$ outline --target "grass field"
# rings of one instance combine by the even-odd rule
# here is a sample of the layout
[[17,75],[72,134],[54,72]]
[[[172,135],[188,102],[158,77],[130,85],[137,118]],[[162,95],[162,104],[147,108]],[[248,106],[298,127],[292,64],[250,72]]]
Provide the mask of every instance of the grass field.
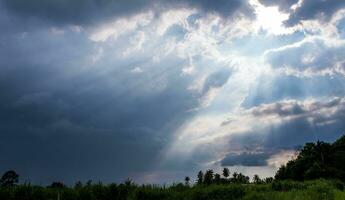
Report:
[[175,184],[169,187],[149,185],[138,185],[128,182],[121,184],[113,184],[105,185],[100,183],[94,184],[89,183],[85,185],[79,184],[73,187],[49,187],[33,186],[28,184],[9,187],[4,187],[0,188],[0,200],[53,200],[57,199],[62,200],[149,200],[161,200],[165,199],[170,200],[234,200],[238,199],[249,200],[345,200],[344,184],[340,181],[320,180],[314,181],[299,182],[289,181],[278,181],[268,184],[230,184],[202,186],[187,186],[183,184]]

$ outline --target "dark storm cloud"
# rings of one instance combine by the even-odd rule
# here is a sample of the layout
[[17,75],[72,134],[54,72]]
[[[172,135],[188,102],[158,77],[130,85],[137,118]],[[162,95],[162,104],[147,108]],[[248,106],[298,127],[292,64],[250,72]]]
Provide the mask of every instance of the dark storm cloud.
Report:
[[229,154],[221,161],[221,165],[224,166],[234,166],[238,165],[245,166],[266,166],[267,164],[266,160],[272,155],[269,153],[242,153],[240,154]]
[[221,161],[221,165],[224,166],[235,166],[239,165],[244,166],[264,166],[267,164],[266,161],[269,157],[269,155],[265,153],[242,153],[244,154],[234,155],[228,155]]
[[226,17],[231,16],[236,13],[241,12],[247,15],[251,15],[251,9],[247,2],[242,0],[237,0],[229,1],[223,0],[219,1],[203,0],[198,1],[188,0],[175,0],[171,1],[155,0],[94,0],[77,0],[73,1],[65,0],[50,0],[46,1],[32,0],[25,1],[17,0],[2,0],[2,3],[10,10],[22,17],[33,17],[53,21],[54,23],[63,24],[67,23],[72,24],[88,24],[107,19],[108,18],[120,16],[127,16],[144,11],[154,9],[159,10],[177,7],[186,7],[197,8],[206,12],[214,12]]
[[54,82],[55,76],[50,73],[45,75],[36,66],[22,72],[16,70],[12,73],[5,73],[9,77],[17,77],[13,80],[7,79],[1,79],[0,121],[1,165],[0,172],[12,168],[18,170],[23,177],[29,176],[33,182],[48,183],[57,179],[71,183],[79,179],[85,181],[89,178],[106,181],[121,181],[127,177],[136,178],[131,176],[132,172],[141,172],[151,169],[157,161],[160,152],[168,142],[172,132],[188,115],[185,111],[193,106],[193,98],[176,83],[174,87],[150,96],[136,96],[130,93],[130,89],[122,96],[114,95],[116,89],[101,81],[92,82],[92,74],[83,74],[87,79],[78,76],[72,80],[60,79],[55,81],[66,83],[55,86],[46,86],[45,82]]
[[287,22],[288,25],[294,25],[298,23],[302,20],[311,20],[315,19],[320,20],[328,20],[338,11],[345,8],[345,1],[339,0],[303,0],[301,6],[297,8],[294,12],[292,12]]
[[[8,27],[13,27],[12,31],[5,30],[1,35],[0,50],[0,161],[0,173],[9,169],[17,170],[23,181],[28,178],[35,183],[47,184],[53,181],[60,180],[70,183],[79,180],[85,181],[89,179],[107,181],[121,181],[128,177],[135,179],[134,173],[142,174],[154,168],[161,152],[169,142],[173,131],[194,112],[185,112],[198,105],[198,98],[186,89],[191,81],[186,77],[180,76],[182,65],[179,59],[168,57],[161,59],[165,67],[154,67],[162,63],[150,63],[151,59],[144,56],[136,56],[129,60],[118,58],[114,62],[114,52],[122,51],[120,42],[114,48],[104,47],[103,59],[92,64],[92,59],[98,46],[91,42],[84,32],[74,32],[67,28],[57,33],[48,28],[33,30],[26,33],[16,31],[16,26],[22,26],[21,22],[11,26],[9,16]],[[148,63],[153,67],[148,73],[132,74],[129,70],[138,63]],[[5,19],[0,17],[2,23]]]

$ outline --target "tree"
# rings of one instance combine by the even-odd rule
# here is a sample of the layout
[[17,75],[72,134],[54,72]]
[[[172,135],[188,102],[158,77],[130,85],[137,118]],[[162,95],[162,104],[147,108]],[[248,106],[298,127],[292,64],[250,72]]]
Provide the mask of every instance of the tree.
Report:
[[185,185],[189,186],[190,182],[190,179],[187,175],[185,178]]
[[257,184],[261,184],[262,182],[262,181],[259,176],[260,175],[255,174],[253,178],[253,183]]
[[14,170],[10,170],[6,172],[5,172],[1,178],[0,181],[0,185],[4,187],[8,187],[13,186],[17,184],[19,180],[19,176]]
[[221,175],[217,173],[214,175],[214,183],[216,184],[220,184],[221,182]]
[[230,176],[230,172],[228,168],[223,168],[223,175],[226,179]]
[[236,171],[233,175],[233,178],[230,180],[234,183],[240,183],[245,184],[249,183],[250,178],[249,177],[242,174],[243,173],[238,173]]
[[233,179],[232,177],[231,182],[235,182],[234,183],[237,181],[238,177],[238,173],[236,172],[233,173]]
[[281,166],[278,170],[275,176],[275,179],[280,180],[290,179],[299,181],[315,179],[323,178],[330,179],[336,179],[345,180],[345,169],[343,163],[345,163],[345,136],[342,137],[333,143],[333,144],[320,141],[313,143],[306,143],[301,150],[300,150],[296,159],[290,161],[285,165]]
[[272,183],[274,179],[272,178],[274,177],[268,177],[264,179],[264,182],[267,183]]
[[199,185],[203,184],[204,180],[204,175],[202,171],[199,171],[197,177],[197,184]]
[[75,183],[74,189],[76,189],[77,190],[82,188],[83,186],[82,182],[80,181],[79,181]]
[[65,188],[66,187],[63,182],[62,182],[56,181],[58,182],[54,182],[48,187],[53,188]]
[[212,169],[210,169],[206,171],[205,174],[204,179],[204,183],[207,185],[209,185],[213,183],[214,173]]

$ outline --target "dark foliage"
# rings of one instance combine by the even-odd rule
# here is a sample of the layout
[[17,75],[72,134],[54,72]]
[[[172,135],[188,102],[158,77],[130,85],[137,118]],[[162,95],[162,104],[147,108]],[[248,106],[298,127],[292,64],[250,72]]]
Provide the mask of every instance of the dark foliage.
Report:
[[301,181],[304,180],[309,180],[322,178],[331,179],[339,179],[343,181],[345,180],[345,169],[344,165],[345,161],[345,135],[332,144],[319,141],[315,143],[307,143],[300,151],[296,159],[290,161],[284,166],[280,167],[275,176],[275,179],[280,180],[284,180],[288,179]]
[[4,187],[9,187],[13,186],[18,183],[18,180],[19,176],[15,171],[11,170],[6,172],[5,172],[1,178],[0,181],[0,185]]

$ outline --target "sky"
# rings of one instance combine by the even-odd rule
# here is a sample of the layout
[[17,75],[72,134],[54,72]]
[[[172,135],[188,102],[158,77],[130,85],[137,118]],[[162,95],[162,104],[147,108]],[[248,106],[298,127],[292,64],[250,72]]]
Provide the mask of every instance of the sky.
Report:
[[12,168],[17,171],[21,180],[45,185],[57,180],[72,184],[77,181],[119,182],[129,178],[139,183],[155,183],[160,184],[182,181],[186,175],[194,179],[198,171],[211,168],[218,172],[224,167],[251,176],[258,173],[261,177],[274,176],[276,170],[294,156],[304,143],[320,140],[331,142],[345,133],[345,1],[335,0],[219,0],[215,1],[207,0],[46,0],[0,0],[0,174]]

